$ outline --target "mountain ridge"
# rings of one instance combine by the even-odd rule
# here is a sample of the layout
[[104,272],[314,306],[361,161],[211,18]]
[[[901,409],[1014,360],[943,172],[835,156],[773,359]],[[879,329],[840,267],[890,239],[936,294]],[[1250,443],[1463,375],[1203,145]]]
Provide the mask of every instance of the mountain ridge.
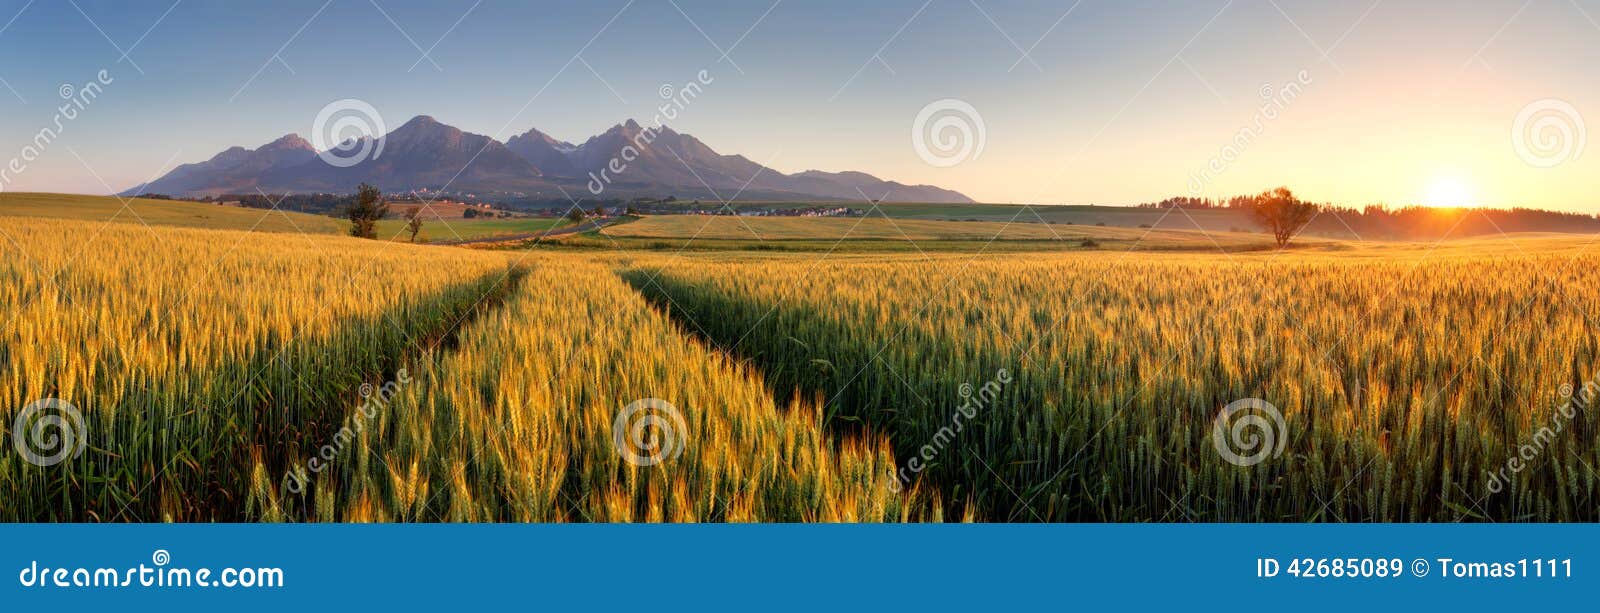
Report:
[[[857,171],[826,172],[813,169],[789,175],[754,162],[741,154],[721,154],[695,137],[666,126],[646,127],[631,118],[577,144],[556,139],[534,127],[503,142],[488,136],[467,132],[420,114],[375,141],[347,141],[332,152],[320,152],[294,132],[253,149],[233,146],[201,162],[181,165],[156,180],[125,191],[123,195],[157,193],[180,196],[209,196],[257,191],[272,193],[345,192],[364,181],[394,192],[444,188],[550,198],[656,196],[705,197],[720,200],[766,200],[786,198],[836,200],[883,199],[908,202],[973,203],[965,194],[931,185],[908,185]],[[364,151],[368,145],[375,154],[334,164],[322,158]]]

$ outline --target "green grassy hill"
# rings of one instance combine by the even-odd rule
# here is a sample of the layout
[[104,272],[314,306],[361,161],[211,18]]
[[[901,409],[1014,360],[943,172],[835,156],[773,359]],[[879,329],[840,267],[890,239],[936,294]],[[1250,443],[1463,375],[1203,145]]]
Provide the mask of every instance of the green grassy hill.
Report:
[[0,193],[0,216],[68,219],[137,224],[141,222],[153,226],[167,226],[271,232],[301,232],[311,234],[330,234],[343,232],[347,224],[331,217],[292,212],[276,211],[193,202],[135,198],[124,201],[114,197],[67,194],[32,193]]
[[[64,219],[209,229],[248,230],[267,232],[301,232],[309,234],[345,234],[349,226],[348,221],[330,216],[185,201],[135,198],[123,200],[107,196],[41,193],[0,193],[0,216]],[[418,242],[469,240],[502,235],[534,234],[569,223],[561,218],[472,219],[452,218],[447,221],[431,220],[425,222]],[[386,219],[379,222],[378,233],[381,238],[405,241],[409,239],[405,219]]]

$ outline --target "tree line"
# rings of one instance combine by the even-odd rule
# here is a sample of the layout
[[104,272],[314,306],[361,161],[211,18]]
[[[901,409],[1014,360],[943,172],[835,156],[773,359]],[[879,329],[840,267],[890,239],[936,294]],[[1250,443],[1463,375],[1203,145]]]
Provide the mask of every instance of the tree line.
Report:
[[1517,232],[1570,232],[1600,233],[1600,215],[1525,208],[1438,208],[1413,205],[1395,208],[1380,204],[1356,208],[1327,203],[1315,204],[1299,200],[1289,189],[1280,187],[1257,194],[1218,199],[1194,197],[1176,197],[1136,206],[1151,209],[1179,208],[1186,210],[1224,210],[1241,212],[1262,229],[1273,234],[1280,246],[1296,235],[1353,236],[1370,240],[1435,240]]

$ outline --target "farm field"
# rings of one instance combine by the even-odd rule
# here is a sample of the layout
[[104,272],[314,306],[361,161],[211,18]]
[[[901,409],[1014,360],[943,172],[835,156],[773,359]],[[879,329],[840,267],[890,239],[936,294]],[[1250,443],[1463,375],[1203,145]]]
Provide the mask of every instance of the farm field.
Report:
[[[672,215],[653,215],[602,229],[601,235],[563,239],[563,246],[609,247],[618,249],[681,250],[820,251],[895,251],[912,253],[1105,249],[1232,251],[1262,250],[1271,246],[1270,238],[1255,233],[1184,231],[1037,223],[927,220],[898,220],[885,217],[839,218]],[[1343,248],[1342,242],[1306,238],[1303,245],[1315,248]]]
[[[1592,284],[1595,259],[1571,239],[1525,245],[1541,255],[1514,255],[1488,240],[1431,253],[1399,250],[1378,261],[1324,254],[1213,256],[1142,254],[1124,259],[1077,253],[1025,261],[947,256],[931,262],[909,257],[838,261],[706,262],[688,259],[626,273],[630,281],[697,333],[768,372],[779,393],[822,398],[830,424],[859,424],[888,435],[911,478],[975,507],[977,516],[996,521],[1594,521],[1600,462],[1593,412],[1562,413],[1567,397],[1594,393],[1597,370],[1594,305],[1562,297],[1560,288]],[[1213,420],[1222,406],[1244,398],[1262,398],[1280,411],[1285,423],[1256,442],[1283,440],[1282,453],[1242,468],[1213,450]],[[1518,472],[1501,469],[1533,440],[1540,453]],[[994,391],[967,416],[976,389]]]
[[[35,193],[0,193],[0,217],[19,217],[79,220],[136,224],[142,222],[152,226],[310,234],[345,234],[349,222],[330,216],[185,201],[136,198],[120,200],[116,197]],[[446,242],[538,233],[570,224],[567,220],[559,218],[442,218],[425,216],[424,226],[418,238],[419,242]],[[398,241],[409,241],[405,218],[388,218],[378,222],[377,230],[380,236]],[[397,205],[395,211],[405,208]]]
[[40,398],[64,399],[82,411],[80,456],[55,447],[44,456],[60,464],[36,467],[14,452],[0,457],[1,520],[200,521],[243,518],[254,472],[263,466],[281,466],[288,455],[318,439],[343,415],[343,402],[365,379],[393,370],[406,353],[425,346],[499,290],[507,262],[487,254],[306,235],[295,241],[271,234],[148,227],[132,224],[7,218],[4,231],[27,251],[9,242],[0,245],[0,303],[6,324],[0,330],[0,355],[8,367],[0,373],[0,400],[10,417]]
[[[434,219],[426,220],[418,237],[418,242],[443,243],[506,236],[534,234],[569,225],[569,221],[562,218],[519,218],[497,219],[476,218],[468,219],[459,217],[444,220]],[[408,242],[407,220],[390,218],[378,221],[377,232],[379,237]]]
[[[0,416],[10,440],[19,414],[41,398],[60,398],[81,411],[81,446],[42,466],[7,447],[0,457],[0,521],[1591,521],[1597,518],[1597,415],[1562,403],[1600,390],[1600,309],[1569,291],[1597,283],[1590,237],[1533,234],[1438,243],[1339,243],[1336,248],[1228,253],[1095,250],[1028,254],[701,251],[671,253],[600,248],[490,251],[305,234],[294,240],[258,233],[6,216],[1,247]],[[1269,402],[1283,424],[1253,421],[1268,449],[1233,449],[1256,461],[1241,465],[1218,451],[1217,411],[1246,397]],[[919,221],[902,227],[935,243],[984,226]],[[686,228],[645,219],[606,229],[632,241]],[[650,434],[669,435],[669,453],[640,464],[628,458]],[[640,429],[618,429],[617,417],[645,399],[659,399]],[[736,233],[727,222],[877,221],[714,218],[706,232]],[[776,239],[837,230],[767,224]],[[1518,471],[1503,467],[1531,443],[1539,452]]]
[[1066,224],[1092,226],[1102,223],[1112,227],[1138,228],[1143,225],[1163,230],[1204,230],[1210,232],[1225,232],[1247,230],[1253,227],[1248,217],[1236,210],[1200,210],[1172,211],[1116,206],[1074,205],[1035,205],[1027,207],[1009,204],[948,204],[882,203],[877,206],[886,216],[897,219],[953,220],[971,220],[1004,222]]
[[[30,250],[0,245],[6,324],[0,350],[9,367],[0,374],[8,437],[17,414],[43,397],[64,399],[82,414],[66,440],[24,427],[44,459],[7,452],[0,460],[0,520],[101,521],[335,520],[486,521],[765,520],[814,521],[939,519],[944,506],[933,493],[887,486],[893,462],[883,438],[825,434],[813,404],[780,403],[767,394],[758,374],[686,337],[607,268],[567,256],[512,257],[505,254],[333,237],[288,241],[256,234],[104,224],[100,242],[144,257],[110,258],[72,244],[91,224],[77,221],[12,219],[6,229]],[[691,424],[683,434],[701,441],[668,468],[650,470],[623,463],[610,442],[615,400],[647,393],[673,397]],[[389,409],[355,440],[346,428],[378,388],[384,397],[398,381]],[[355,446],[326,472],[304,473],[327,445]]]
[[[1153,242],[1184,240],[1205,240],[1199,232],[1145,231],[1139,229],[1033,223],[975,222],[913,220],[896,220],[884,217],[842,218],[701,216],[694,215],[648,216],[636,222],[608,228],[604,232],[612,236],[638,238],[689,238],[715,240],[837,240],[849,238],[865,240],[1003,240],[1066,241],[1093,238],[1109,240],[1135,240],[1147,234]],[[1242,233],[1212,234],[1224,241],[1258,241],[1261,236]]]
[[[339,521],[897,521],[940,518],[939,501],[911,488],[890,488],[893,459],[882,437],[832,436],[823,428],[814,402],[779,403],[767,392],[759,373],[686,336],[606,267],[560,256],[535,258],[503,307],[461,329],[456,350],[416,356],[421,372],[385,408],[378,427],[364,430],[353,443],[357,453],[314,484],[315,494],[300,498],[266,495],[262,517],[271,521],[294,516],[309,504],[308,517]],[[625,403],[658,396],[682,410],[681,456],[652,467],[628,463],[613,442],[615,415]]]
[[0,217],[31,217],[105,222],[112,221],[134,224],[142,222],[154,226],[162,226],[271,232],[301,232],[311,234],[336,234],[344,232],[347,224],[328,216],[181,201],[132,198],[121,200],[115,197],[40,193],[0,193]]

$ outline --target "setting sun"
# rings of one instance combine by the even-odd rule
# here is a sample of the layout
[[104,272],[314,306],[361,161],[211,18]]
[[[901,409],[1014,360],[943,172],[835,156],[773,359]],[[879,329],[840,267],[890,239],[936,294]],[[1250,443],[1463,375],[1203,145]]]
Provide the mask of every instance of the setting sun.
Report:
[[1472,207],[1480,204],[1475,187],[1468,182],[1456,176],[1442,176],[1434,179],[1428,186],[1423,196],[1422,203],[1430,207]]

